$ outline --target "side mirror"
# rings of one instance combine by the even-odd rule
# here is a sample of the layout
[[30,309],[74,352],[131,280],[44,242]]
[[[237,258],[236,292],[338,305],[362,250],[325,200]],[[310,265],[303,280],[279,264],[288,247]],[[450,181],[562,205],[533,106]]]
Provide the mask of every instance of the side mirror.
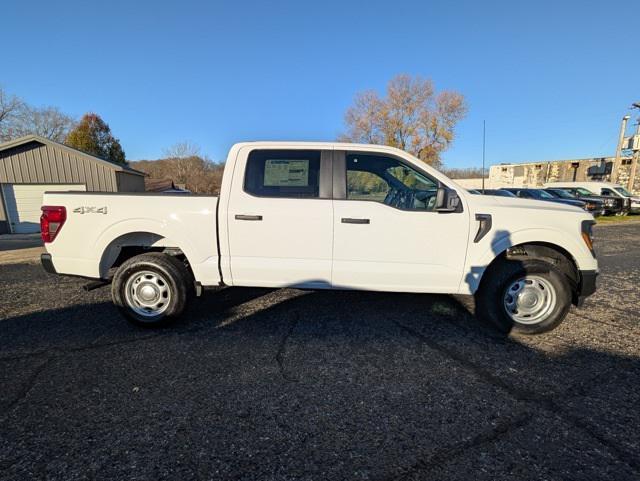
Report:
[[457,211],[460,204],[460,199],[456,191],[443,187],[438,188],[436,196],[435,211],[442,212],[453,212]]

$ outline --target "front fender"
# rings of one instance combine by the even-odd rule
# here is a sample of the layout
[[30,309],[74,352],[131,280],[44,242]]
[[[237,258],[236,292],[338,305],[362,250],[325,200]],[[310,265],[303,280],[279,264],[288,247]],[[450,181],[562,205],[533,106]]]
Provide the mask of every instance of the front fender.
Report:
[[469,255],[469,263],[466,269],[467,274],[460,287],[460,292],[472,294],[477,290],[485,270],[494,259],[511,247],[529,243],[542,243],[559,247],[568,252],[579,270],[597,270],[597,262],[583,241],[578,230],[574,236],[563,230],[548,228],[532,228],[515,231],[496,231],[492,237],[480,248],[476,247],[474,255]]

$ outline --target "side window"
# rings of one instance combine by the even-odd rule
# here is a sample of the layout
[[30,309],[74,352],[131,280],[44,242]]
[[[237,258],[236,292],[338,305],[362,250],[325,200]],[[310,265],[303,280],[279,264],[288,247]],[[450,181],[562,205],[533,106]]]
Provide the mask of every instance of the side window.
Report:
[[392,157],[366,154],[350,154],[346,155],[347,200],[365,200],[378,202],[397,208],[407,210],[433,210],[438,186],[437,182],[429,178],[411,167]]
[[320,151],[312,150],[254,150],[249,155],[246,166],[244,182],[244,190],[250,194],[263,197],[303,198],[319,198]]
[[601,195],[606,196],[614,196],[613,191],[607,188],[602,188],[601,191]]
[[383,202],[390,189],[388,182],[378,175],[374,173],[366,171],[351,170],[347,169],[347,198],[353,200],[371,200]]

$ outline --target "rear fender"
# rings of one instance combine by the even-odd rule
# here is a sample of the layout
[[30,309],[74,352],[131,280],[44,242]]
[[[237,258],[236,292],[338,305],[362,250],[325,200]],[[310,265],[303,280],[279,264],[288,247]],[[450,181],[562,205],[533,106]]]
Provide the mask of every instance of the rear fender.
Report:
[[146,219],[129,219],[111,226],[98,237],[92,251],[100,254],[99,271],[100,277],[104,278],[118,256],[122,247],[127,246],[154,247],[174,247],[180,249],[191,264],[200,262],[193,246],[185,232],[181,234],[177,232],[168,233],[164,223]]

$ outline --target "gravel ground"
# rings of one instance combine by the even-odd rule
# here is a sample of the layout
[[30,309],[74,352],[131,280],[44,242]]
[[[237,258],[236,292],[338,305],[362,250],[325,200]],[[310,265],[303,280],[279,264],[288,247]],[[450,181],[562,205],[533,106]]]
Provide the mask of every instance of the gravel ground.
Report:
[[564,324],[554,332],[538,337],[504,337],[474,319],[472,299],[448,296],[233,288],[214,291],[195,301],[181,324],[160,331],[139,330],[123,321],[109,301],[109,288],[82,292],[83,280],[46,275],[37,264],[0,265],[0,479],[133,479],[137,480],[242,479],[288,480],[505,479],[638,479],[640,475],[640,348],[640,224],[596,227],[596,240],[602,272],[597,293],[580,309],[573,309]]

